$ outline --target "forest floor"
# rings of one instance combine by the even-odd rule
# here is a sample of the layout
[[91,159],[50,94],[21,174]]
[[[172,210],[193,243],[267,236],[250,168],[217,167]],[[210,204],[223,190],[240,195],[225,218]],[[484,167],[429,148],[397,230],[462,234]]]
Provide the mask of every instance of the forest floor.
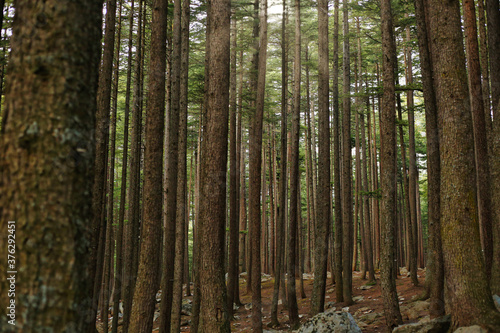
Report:
[[[364,333],[386,332],[385,321],[383,314],[383,301],[381,296],[380,275],[376,274],[377,281],[376,285],[366,287],[367,280],[361,280],[361,272],[353,272],[353,296],[355,303],[346,309],[345,303],[337,303],[335,298],[335,286],[331,284],[331,278],[327,280],[325,307],[335,307],[335,310],[342,310],[350,312]],[[420,285],[416,287],[412,285],[410,278],[404,274],[398,277],[396,281],[403,319],[405,323],[415,322],[428,319],[428,302],[415,301],[417,297],[424,291],[425,271],[419,269],[418,274]],[[273,332],[289,332],[288,317],[288,312],[282,304],[278,306],[278,318],[281,323],[280,327],[269,328],[273,292],[274,278],[264,276],[262,284],[263,323],[266,330]],[[313,284],[313,276],[305,273],[304,288],[307,298],[300,298],[299,280],[296,281],[299,312],[301,324],[310,319],[310,300]],[[251,332],[251,307],[240,306],[235,312],[235,320],[231,322],[232,332]],[[243,304],[251,304],[251,294],[246,294],[246,282],[245,278],[240,278],[240,299]],[[190,332],[189,325],[182,327],[181,332]],[[188,324],[190,317],[183,315],[183,323]],[[405,274],[405,268],[401,271]]]
[[[355,271],[353,275],[353,296],[354,304],[348,306],[344,303],[336,303],[335,286],[331,284],[330,272],[328,274],[325,304],[326,309],[335,308],[335,311],[346,311],[352,314],[356,322],[363,332],[369,333],[380,332],[386,332],[385,321],[383,313],[383,301],[381,295],[380,275],[376,271],[376,285],[365,285],[369,281],[361,279],[361,272]],[[428,301],[420,301],[416,299],[424,292],[425,270],[418,269],[419,286],[413,286],[405,268],[403,268],[396,282],[401,312],[405,324],[420,321],[429,321],[428,311],[429,305]],[[278,307],[278,318],[281,326],[269,328],[273,292],[274,278],[263,273],[262,278],[262,306],[263,324],[266,332],[290,332],[287,310],[281,303]],[[244,305],[235,310],[235,319],[231,323],[231,332],[251,332],[251,294],[246,292],[247,285],[244,272],[240,278],[240,300]],[[301,323],[305,323],[310,317],[310,298],[313,286],[313,274],[304,274],[304,290],[307,298],[300,298],[300,281],[296,280],[299,315]],[[190,332],[192,296],[183,298],[182,324],[181,333]],[[159,332],[159,304],[157,302],[153,332]],[[103,333],[102,324],[99,319],[97,327],[99,332]],[[118,332],[121,332],[121,317],[120,319]],[[111,315],[109,319],[111,329]]]

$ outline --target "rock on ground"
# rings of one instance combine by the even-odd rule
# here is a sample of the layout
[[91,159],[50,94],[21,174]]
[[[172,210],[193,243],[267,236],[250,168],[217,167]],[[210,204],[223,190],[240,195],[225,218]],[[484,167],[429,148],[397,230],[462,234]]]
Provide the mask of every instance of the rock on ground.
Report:
[[487,330],[477,325],[473,325],[475,326],[463,327],[461,327],[454,331],[454,333],[487,333]]
[[328,311],[319,314],[311,318],[305,323],[302,326],[297,333],[325,333],[329,332],[334,333],[362,333],[361,329],[359,328],[351,314],[347,312],[344,312],[328,310]]
[[399,326],[394,329],[392,333],[427,333],[442,332],[446,332],[449,330],[451,322],[451,317],[448,315],[443,317],[438,318],[428,321],[409,324]]

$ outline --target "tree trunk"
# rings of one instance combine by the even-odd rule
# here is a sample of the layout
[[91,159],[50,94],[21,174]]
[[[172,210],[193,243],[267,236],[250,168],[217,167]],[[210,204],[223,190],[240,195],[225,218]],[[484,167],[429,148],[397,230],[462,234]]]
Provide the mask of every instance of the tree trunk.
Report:
[[[278,318],[278,302],[280,285],[282,278],[283,255],[285,236],[285,212],[287,205],[286,191],[287,187],[287,123],[287,105],[288,83],[288,69],[286,25],[287,21],[287,12],[286,1],[283,0],[281,43],[282,49],[281,58],[282,70],[281,111],[281,136],[280,159],[279,200],[276,234],[276,245],[277,249],[276,254],[276,265],[273,294],[271,313],[271,327],[275,327],[280,325]],[[284,282],[280,288],[285,289]]]
[[[185,249],[186,211],[187,189],[187,149],[188,93],[189,50],[189,34],[190,0],[183,0],[181,11],[180,48],[179,98],[178,141],[178,160],[176,212],[175,241],[175,251],[172,298],[171,327],[171,332],[176,333],[180,331],[184,273]],[[171,112],[175,112],[175,108],[171,108]],[[175,127],[169,129],[174,132]],[[176,93],[174,89],[171,93]],[[174,29],[174,34],[176,33],[176,29]]]
[[383,236],[381,240],[381,273],[382,295],[384,302],[384,310],[387,328],[391,330],[403,322],[400,313],[394,273],[395,254],[394,243],[396,220],[395,202],[396,198],[395,178],[396,172],[396,144],[395,121],[395,83],[394,62],[396,50],[393,37],[392,13],[390,0],[382,0],[381,5],[382,35],[383,65],[383,103],[380,118],[381,158],[381,190],[382,194],[381,221],[381,232]]
[[59,332],[68,331],[86,332],[95,328],[95,322],[88,322],[87,314],[91,305],[91,276],[95,276],[95,264],[89,257],[90,241],[97,241],[92,216],[92,179],[94,175],[95,140],[94,140],[97,80],[101,47],[102,1],[74,2],[76,1],[45,1],[43,6],[27,2],[16,3],[16,15],[13,21],[9,79],[6,93],[0,149],[2,157],[0,161],[0,224],[2,229],[1,290],[6,292],[0,301],[4,313],[14,300],[7,297],[9,286],[15,281],[15,319],[3,314],[0,323],[0,331],[11,332],[50,330]]
[[298,313],[298,308],[296,294],[295,276],[296,262],[296,258],[295,251],[297,239],[298,209],[298,199],[299,155],[299,141],[300,135],[299,131],[300,119],[300,94],[301,72],[301,39],[300,28],[301,24],[300,15],[300,0],[295,0],[295,49],[293,74],[294,80],[293,106],[291,136],[291,152],[290,175],[290,211],[288,247],[287,287],[288,304],[290,327],[296,330],[300,324]]
[[124,118],[123,149],[122,171],[121,180],[120,205],[118,221],[118,229],[116,237],[116,265],[114,295],[113,312],[112,333],[117,333],[118,329],[118,324],[120,301],[122,297],[122,288],[124,267],[123,262],[124,257],[123,252],[124,223],[125,215],[125,208],[127,184],[128,154],[128,146],[130,102],[131,77],[132,71],[132,44],[134,8],[134,2],[133,0],[129,12],[129,31],[127,67],[127,74]]
[[252,256],[251,260],[252,314],[252,327],[255,332],[262,332],[261,287],[261,276],[260,243],[261,223],[260,208],[261,204],[260,199],[261,186],[260,182],[261,178],[262,154],[262,137],[266,72],[267,50],[267,0],[262,0],[262,2],[255,1],[254,9],[256,13],[258,9],[259,15],[260,28],[254,29],[254,37],[257,31],[259,36],[258,45],[258,53],[254,55],[254,68],[257,69],[255,80],[255,113],[251,116],[250,141],[249,176],[249,208],[250,238],[252,246],[251,250]]
[[167,333],[171,331],[171,327],[172,321],[171,317],[173,302],[174,272],[177,265],[175,264],[176,250],[176,236],[177,212],[181,212],[177,207],[180,185],[178,184],[179,162],[181,158],[179,153],[180,123],[180,99],[181,89],[180,84],[182,47],[181,42],[182,38],[181,25],[182,8],[180,0],[174,2],[172,47],[171,90],[171,103],[168,116],[168,125],[167,129],[168,141],[168,145],[165,149],[165,153],[167,157],[166,178],[167,191],[164,197],[164,206],[167,207],[164,219],[164,228],[163,269],[161,284],[162,295],[160,307],[160,333]]
[[157,0],[154,4],[152,27],[150,66],[156,70],[150,73],[148,88],[148,98],[146,126],[146,150],[144,156],[144,195],[143,199],[144,205],[143,219],[141,225],[141,246],[137,279],[137,283],[134,293],[129,331],[134,332],[151,332],[153,324],[153,318],[159,281],[157,272],[160,266],[160,259],[159,252],[161,245],[162,199],[162,153],[163,147],[165,98],[166,34],[167,3],[163,0]]
[[[104,41],[102,60],[100,71],[97,96],[97,104],[95,130],[96,148],[95,152],[94,183],[92,192],[93,196],[92,208],[93,216],[91,240],[90,263],[89,271],[91,275],[90,280],[93,298],[89,316],[90,323],[96,323],[98,301],[104,262],[104,253],[103,248],[105,244],[101,240],[105,239],[106,224],[103,203],[105,201],[107,160],[109,129],[109,119],[112,75],[115,33],[115,24],[116,0],[108,0],[106,3],[107,12],[106,10]],[[92,327],[91,332],[96,328]]]
[[324,306],[327,271],[328,249],[328,242],[331,219],[330,196],[331,198],[330,151],[329,102],[328,35],[328,1],[322,0],[318,2],[318,29],[319,45],[318,92],[319,138],[318,183],[317,188],[318,192],[317,199],[317,218],[315,226],[314,271],[314,282],[311,303],[311,314],[314,315],[324,311]]
[[143,1],[139,0],[138,24],[137,41],[134,70],[135,68],[135,80],[133,89],[132,110],[131,152],[130,165],[130,179],[128,199],[129,199],[128,210],[128,224],[126,225],[124,242],[126,245],[124,255],[124,262],[123,309],[124,313],[123,322],[123,328],[124,332],[128,332],[129,323],[136,280],[137,272],[136,267],[138,247],[139,228],[140,184],[141,125],[141,79],[143,72],[141,68],[142,60],[141,49],[142,51],[142,27]]
[[334,37],[333,59],[334,63],[333,70],[333,97],[334,147],[334,198],[335,220],[335,270],[336,292],[336,302],[343,302],[343,289],[342,266],[342,245],[343,233],[342,229],[343,225],[342,220],[342,199],[341,176],[341,145],[339,95],[339,87],[338,80],[339,74],[338,53],[339,45],[338,41],[339,23],[339,0],[334,0]]
[[[343,91],[343,115],[342,122],[343,140],[342,152],[343,150],[342,163],[342,212],[343,234],[342,260],[343,272],[343,299],[347,306],[353,304],[352,297],[352,272],[351,267],[353,251],[353,227],[352,204],[352,163],[350,138],[351,132],[351,115],[350,84],[350,63],[349,38],[345,37],[343,44],[343,82],[344,86]],[[349,36],[348,6],[347,2],[343,2],[343,32],[344,36]]]
[[[491,142],[492,150],[492,156],[500,157],[500,58],[500,34],[494,32],[500,31],[500,13],[498,1],[490,0],[486,0],[488,36],[488,42],[491,85],[491,90],[493,114],[493,126]],[[490,282],[492,291],[496,294],[500,294],[500,210],[497,208],[500,207],[500,158],[492,158],[490,167],[492,184],[491,195],[492,193],[492,207],[497,207],[493,211],[492,217],[493,231],[493,241],[494,247],[493,251],[492,276]]]
[[108,187],[107,222],[105,264],[102,290],[104,295],[103,310],[101,313],[101,319],[103,322],[103,328],[106,333],[108,330],[108,321],[109,307],[112,284],[111,274],[114,269],[112,262],[114,258],[115,243],[112,235],[117,233],[113,232],[114,206],[114,180],[116,141],[117,103],[118,93],[120,49],[121,39],[121,32],[122,2],[120,2],[117,31],[116,51],[114,69],[112,100],[113,104],[111,109],[112,115],[111,114],[110,144],[108,178]]
[[486,124],[482,91],[481,74],[479,59],[479,50],[477,36],[476,18],[474,4],[474,0],[463,0],[463,6],[465,33],[466,51],[468,70],[468,78],[471,108],[473,121],[475,156],[477,183],[477,195],[481,243],[485,261],[486,275],[490,280],[493,257],[492,220],[490,182],[490,174]]
[[224,250],[227,159],[229,104],[230,24],[230,0],[215,0],[210,2],[207,11],[208,26],[207,35],[207,42],[209,49],[207,56],[208,71],[207,86],[205,97],[207,105],[207,117],[205,125],[201,171],[201,183],[200,218],[203,222],[203,228],[200,233],[201,239],[201,266],[200,274],[202,303],[201,312],[201,326],[202,332],[230,332],[230,325],[227,308],[226,291],[223,268]]
[[430,0],[429,5],[430,34],[431,38],[434,76],[436,78],[438,115],[440,131],[441,183],[441,228],[445,273],[452,320],[451,329],[478,324],[492,331],[500,330],[500,314],[495,310],[488,284],[481,248],[479,233],[476,196],[476,175],[474,165],[474,144],[472,126],[472,118],[469,100],[461,27],[459,2],[445,2]]
[[229,233],[230,231],[229,252],[229,258],[228,281],[227,285],[228,293],[228,314],[231,320],[233,316],[233,307],[234,297],[238,283],[238,241],[239,227],[238,223],[239,215],[237,195],[239,190],[237,172],[237,148],[236,113],[237,109],[236,102],[236,53],[237,41],[236,20],[235,11],[233,10],[231,23],[232,39],[231,57],[230,90],[230,171],[230,189],[229,187],[230,212]]

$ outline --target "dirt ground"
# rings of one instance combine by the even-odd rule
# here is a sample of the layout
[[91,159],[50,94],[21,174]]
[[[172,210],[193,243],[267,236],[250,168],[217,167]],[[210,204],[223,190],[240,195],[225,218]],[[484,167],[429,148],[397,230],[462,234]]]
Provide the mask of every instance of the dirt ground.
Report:
[[[353,315],[357,322],[364,320],[361,316],[364,314],[374,314],[374,321],[361,326],[362,331],[367,333],[378,332],[386,332],[385,324],[383,314],[383,302],[381,295],[380,277],[378,273],[376,274],[377,284],[367,290],[359,289],[366,284],[367,280],[361,280],[361,272],[353,272],[353,298],[357,301],[349,307],[348,311]],[[410,278],[405,275],[399,276],[396,282],[400,304],[403,308],[411,302],[419,295],[423,292],[423,288],[425,277],[425,271],[419,270],[418,274],[420,285],[415,288],[411,283]],[[231,324],[232,332],[251,332],[251,308],[243,306],[235,311],[236,319]],[[263,323],[266,329],[272,330],[266,326],[271,322],[270,321],[271,306],[274,280],[272,278],[262,283]],[[300,292],[297,293],[300,319],[302,323],[309,319],[310,303],[310,299],[313,283],[313,278],[304,280],[304,287],[307,298],[300,299]],[[325,305],[336,308],[337,311],[347,306],[342,303],[336,303],[335,294],[335,286],[331,284],[331,279],[328,278]],[[282,326],[271,329],[278,331],[289,331],[288,318],[287,310],[280,304],[278,308],[280,325]],[[240,278],[240,301],[245,304],[251,303],[251,295],[246,293],[246,282],[244,278]],[[414,317],[412,321],[403,315],[403,319],[406,323],[418,321]],[[189,324],[182,327],[182,332],[189,332]],[[186,325],[190,317],[183,315],[183,321]],[[419,318],[425,316],[425,312],[422,311],[418,314]],[[296,283],[298,290],[299,286],[298,279]]]

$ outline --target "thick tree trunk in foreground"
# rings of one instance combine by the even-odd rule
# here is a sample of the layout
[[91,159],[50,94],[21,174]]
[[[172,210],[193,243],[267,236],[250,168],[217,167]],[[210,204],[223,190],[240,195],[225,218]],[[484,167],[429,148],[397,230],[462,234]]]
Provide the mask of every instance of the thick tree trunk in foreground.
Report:
[[[44,1],[44,7],[28,1],[17,3],[12,36],[9,80],[6,93],[0,149],[1,154],[0,167],[0,218],[2,248],[0,282],[2,292],[0,332],[70,331],[86,332],[96,324],[87,320],[91,304],[89,259],[88,255],[92,229],[91,193],[94,164],[94,120],[98,70],[101,47],[102,1],[58,1]],[[6,322],[12,319],[7,316],[9,279],[13,274],[16,280],[16,311],[15,327]],[[40,18],[44,18],[50,25],[40,25]],[[15,249],[12,243],[15,234]]]
[[206,98],[207,111],[204,129],[203,151],[201,167],[201,182],[200,217],[203,227],[200,234],[201,248],[200,273],[202,304],[200,316],[201,323],[200,327],[202,332],[212,333],[221,332],[230,332],[230,325],[227,308],[226,291],[224,272],[221,268],[224,264],[224,249],[226,202],[226,185],[227,161],[229,104],[230,24],[231,5],[229,0],[214,0],[209,3],[207,14],[208,21],[207,42],[209,46],[207,57],[208,72]]
[[461,29],[459,1],[445,2],[429,0],[430,33],[432,44],[433,68],[439,93],[437,97],[438,117],[440,126],[441,188],[441,228],[445,273],[453,330],[461,326],[469,326],[478,324],[492,331],[500,331],[500,315],[494,306],[488,283],[482,254],[479,234],[476,195],[476,179],[474,157],[474,144],[471,115]]
[[390,0],[381,0],[382,35],[383,61],[383,103],[380,118],[381,156],[381,191],[382,195],[381,214],[381,252],[381,274],[382,296],[384,300],[384,310],[387,328],[391,331],[395,327],[402,323],[395,281],[395,252],[394,243],[396,220],[395,202],[396,198],[395,176],[396,172],[396,143],[395,120],[395,83],[394,62],[396,49],[394,44],[393,33],[392,13]]

